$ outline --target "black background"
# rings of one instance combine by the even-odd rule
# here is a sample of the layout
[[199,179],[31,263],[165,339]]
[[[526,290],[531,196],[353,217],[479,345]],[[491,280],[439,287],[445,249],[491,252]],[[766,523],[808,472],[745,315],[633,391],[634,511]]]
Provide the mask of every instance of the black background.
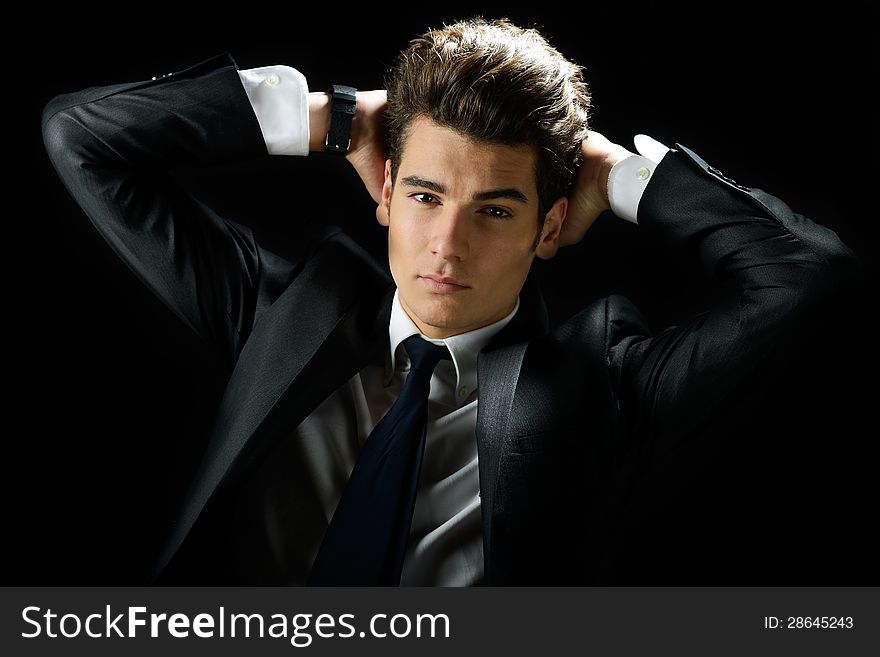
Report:
[[[675,463],[663,464],[639,487],[617,564],[607,584],[878,584],[875,564],[877,505],[875,306],[877,112],[868,99],[876,82],[875,13],[799,9],[786,17],[767,17],[759,5],[709,5],[690,11],[601,4],[516,11],[486,4],[351,8],[327,2],[312,21],[295,8],[240,7],[218,19],[215,8],[182,18],[178,7],[130,6],[122,13],[81,11],[23,18],[18,26],[26,46],[5,57],[7,123],[6,258],[7,401],[4,473],[7,558],[4,584],[138,584],[223,391],[223,377],[209,349],[198,343],[113,255],[56,177],[41,145],[39,111],[54,95],[91,86],[139,80],[184,68],[228,49],[241,69],[283,62],[302,70],[314,91],[339,82],[365,89],[381,86],[384,69],[409,39],[428,28],[477,13],[539,28],[560,51],[584,67],[594,98],[593,128],[632,149],[631,136],[642,131],[669,145],[680,142],[742,184],[762,188],[840,235],[867,265],[868,279],[804,331],[784,376],[767,381],[761,404],[729,419]],[[298,235],[313,222],[336,221],[383,259],[385,235],[373,218],[373,205],[352,169],[342,160],[319,156],[271,159],[207,171],[180,171],[181,180],[232,218],[254,226],[259,236],[281,250],[296,249]],[[690,263],[673,260],[641,239],[637,227],[607,214],[581,243],[538,265],[553,320],[562,320],[596,297],[617,291],[632,298],[658,328],[706,302],[707,290]]]

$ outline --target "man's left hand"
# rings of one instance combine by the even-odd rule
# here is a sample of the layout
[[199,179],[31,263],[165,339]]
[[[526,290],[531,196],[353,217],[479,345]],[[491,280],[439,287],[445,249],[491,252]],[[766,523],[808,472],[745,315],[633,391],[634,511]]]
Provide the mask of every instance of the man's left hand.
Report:
[[575,175],[574,183],[568,197],[569,201],[568,208],[559,239],[559,246],[565,246],[578,243],[602,212],[611,209],[608,194],[608,179],[612,167],[616,162],[634,154],[621,146],[612,142],[596,131],[589,131],[587,138],[582,141],[582,162]]

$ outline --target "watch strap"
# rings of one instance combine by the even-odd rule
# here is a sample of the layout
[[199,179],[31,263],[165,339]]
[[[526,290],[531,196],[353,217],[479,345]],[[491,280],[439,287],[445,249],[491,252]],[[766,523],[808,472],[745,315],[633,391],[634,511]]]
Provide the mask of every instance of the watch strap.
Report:
[[348,86],[334,84],[328,89],[331,105],[330,110],[330,123],[325,143],[325,152],[337,153],[343,155],[347,154],[350,146],[352,122],[356,111],[356,88]]

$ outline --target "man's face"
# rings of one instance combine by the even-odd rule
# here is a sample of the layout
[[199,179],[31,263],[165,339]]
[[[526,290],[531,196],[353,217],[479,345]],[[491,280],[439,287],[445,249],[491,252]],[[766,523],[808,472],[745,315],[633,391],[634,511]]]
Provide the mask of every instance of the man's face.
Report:
[[532,250],[538,227],[538,199],[532,146],[508,146],[474,142],[421,116],[412,124],[392,190],[390,159],[386,163],[382,203],[377,210],[377,219],[388,228],[390,270],[397,285],[402,306],[421,332],[431,338],[442,338],[480,328],[507,316],[513,309],[535,254],[545,259],[554,256],[568,201],[562,196],[548,212],[537,250]]

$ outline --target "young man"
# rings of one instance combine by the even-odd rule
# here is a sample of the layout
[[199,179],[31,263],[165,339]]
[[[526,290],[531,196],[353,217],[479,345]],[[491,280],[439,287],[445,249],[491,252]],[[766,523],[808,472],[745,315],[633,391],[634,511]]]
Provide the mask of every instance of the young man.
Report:
[[[471,20],[415,38],[390,69],[385,91],[309,93],[303,75],[286,65],[240,70],[227,52],[169,76],[57,96],[43,111],[44,142],[61,179],[113,249],[186,325],[217,346],[231,373],[207,449],[157,564],[158,581],[173,583],[393,584],[430,585],[569,584],[596,581],[613,545],[614,519],[624,509],[631,472],[683,443],[735,395],[745,380],[843,285],[855,268],[853,256],[834,233],[791,211],[781,200],[731,181],[680,144],[671,149],[641,135],[637,155],[588,130],[589,94],[578,67],[561,56],[538,33],[501,21]],[[329,228],[311,243],[303,261],[292,262],[260,246],[250,229],[223,218],[173,184],[166,170],[178,163],[212,163],[325,150],[345,153],[377,203],[376,218],[387,230],[391,278],[339,230]],[[701,261],[726,293],[712,310],[652,336],[632,304],[618,295],[598,300],[559,326],[549,327],[540,292],[528,274],[534,257],[551,258],[560,246],[578,242],[602,211],[609,210]]]

